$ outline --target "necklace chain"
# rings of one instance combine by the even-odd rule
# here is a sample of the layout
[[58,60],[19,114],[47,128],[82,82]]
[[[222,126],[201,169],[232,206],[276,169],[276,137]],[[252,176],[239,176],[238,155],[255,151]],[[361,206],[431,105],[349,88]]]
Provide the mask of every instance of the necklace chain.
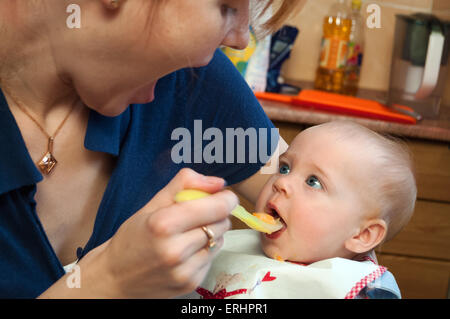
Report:
[[44,128],[36,119],[27,109],[20,99],[10,91],[8,86],[3,83],[2,87],[5,92],[8,93],[20,110],[30,118],[37,126],[41,131],[48,139],[48,147],[46,153],[37,164],[43,174],[48,175],[54,168],[57,162],[53,155],[53,143],[56,136],[64,125],[74,109],[78,100],[79,99],[75,99],[71,108],[63,120],[52,135],[48,134],[48,133]]
[[46,137],[54,139],[59,132],[70,116],[75,107],[76,103],[79,100],[77,99],[76,98],[71,108],[64,119],[63,120],[52,135],[50,135],[36,119],[26,108],[19,98],[3,83],[2,86],[4,90],[5,91],[9,94],[12,99],[16,104],[20,110],[28,116],[37,126]]

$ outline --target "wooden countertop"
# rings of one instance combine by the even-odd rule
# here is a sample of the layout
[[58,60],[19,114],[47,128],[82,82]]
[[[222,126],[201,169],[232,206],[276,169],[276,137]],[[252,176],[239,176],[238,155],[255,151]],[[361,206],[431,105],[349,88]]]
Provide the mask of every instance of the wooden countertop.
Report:
[[[269,118],[273,121],[281,121],[300,124],[315,125],[338,119],[350,119],[367,127],[375,131],[405,137],[450,142],[450,107],[445,107],[441,106],[441,112],[438,120],[433,120],[424,119],[415,125],[400,124],[351,116],[346,116],[299,107],[277,102],[259,100],[262,106]],[[386,93],[372,90],[361,90],[357,97],[379,99],[384,99]],[[302,83],[301,87],[306,89],[310,85]]]

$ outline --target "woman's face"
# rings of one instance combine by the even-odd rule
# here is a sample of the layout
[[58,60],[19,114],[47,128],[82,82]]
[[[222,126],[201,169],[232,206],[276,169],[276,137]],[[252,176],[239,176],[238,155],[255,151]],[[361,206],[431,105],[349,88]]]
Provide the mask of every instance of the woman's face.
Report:
[[65,64],[79,95],[88,106],[107,116],[114,116],[123,112],[130,103],[148,103],[154,99],[154,89],[158,79],[177,70],[188,67],[199,67],[207,65],[211,60],[216,49],[221,45],[244,49],[248,44],[249,18],[249,0],[168,0],[162,1],[134,0],[121,2],[121,7],[115,11],[109,11],[99,2],[87,3],[80,31],[68,31],[69,39],[74,39],[77,46],[71,48],[72,59],[67,59],[67,54],[59,59]]
[[148,44],[150,48],[157,43],[162,54],[161,58],[165,63],[164,67],[168,73],[187,66],[198,67],[207,65],[210,61],[216,48],[222,45],[243,49],[248,45],[249,21],[249,0],[169,0],[164,2],[157,8],[150,30],[151,34]]

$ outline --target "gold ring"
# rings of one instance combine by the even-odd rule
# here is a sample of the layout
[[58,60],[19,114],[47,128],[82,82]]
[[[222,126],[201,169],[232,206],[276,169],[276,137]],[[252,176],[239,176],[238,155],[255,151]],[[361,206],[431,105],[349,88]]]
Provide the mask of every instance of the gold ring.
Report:
[[120,3],[120,1],[118,0],[111,0],[110,3],[112,9],[117,9],[119,7]]
[[216,242],[214,240],[214,234],[208,227],[204,226],[201,227],[201,228],[204,232],[208,238],[208,242],[206,246],[207,249],[210,250],[214,248],[216,246]]

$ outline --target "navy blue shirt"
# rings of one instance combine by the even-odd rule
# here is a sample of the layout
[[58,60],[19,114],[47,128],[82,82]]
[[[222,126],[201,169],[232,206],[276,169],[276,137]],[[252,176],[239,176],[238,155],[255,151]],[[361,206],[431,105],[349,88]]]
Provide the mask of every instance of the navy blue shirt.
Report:
[[[234,151],[235,161],[209,164],[203,160],[199,163],[175,163],[171,155],[173,147],[181,141],[172,139],[172,132],[178,128],[187,128],[192,134],[192,159],[194,159],[194,120],[201,120],[203,132],[209,127],[219,128],[226,137],[226,128],[267,129],[268,139],[258,138],[258,147],[265,148],[269,156],[274,150],[278,141],[278,134],[274,140],[270,138],[273,126],[240,74],[224,55],[218,50],[210,64],[202,68],[181,70],[171,74],[158,81],[153,102],[143,105],[131,105],[118,117],[105,117],[91,110],[84,142],[88,150],[109,153],[116,157],[116,164],[98,209],[92,235],[79,255],[81,257],[113,236],[121,224],[141,208],[184,167],[189,167],[203,174],[219,176],[225,179],[230,186],[255,174],[264,163],[259,156],[256,162],[251,160],[247,147],[244,162],[237,160],[237,142]],[[30,157],[19,129],[0,89],[0,298],[35,298],[65,274],[64,270],[44,231],[37,214],[35,200],[36,184],[44,178]],[[202,140],[202,145],[206,146],[212,141]],[[224,146],[224,159],[227,150]]]

